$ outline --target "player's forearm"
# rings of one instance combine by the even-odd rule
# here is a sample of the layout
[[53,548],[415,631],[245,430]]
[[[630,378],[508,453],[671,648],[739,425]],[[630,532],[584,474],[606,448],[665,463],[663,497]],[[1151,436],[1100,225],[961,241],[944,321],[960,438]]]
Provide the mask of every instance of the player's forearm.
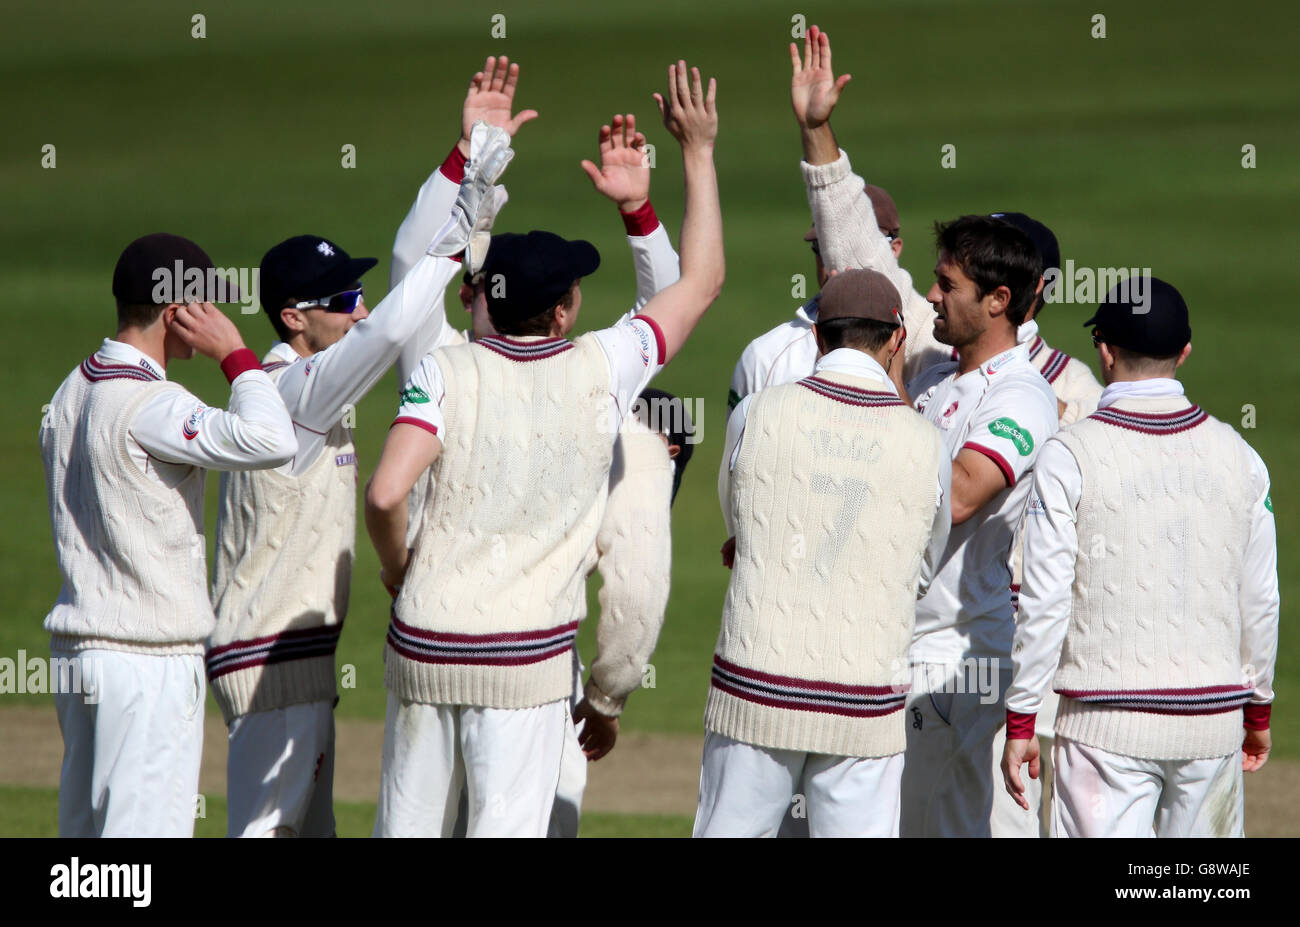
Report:
[[383,487],[376,487],[373,479],[367,487],[365,507],[365,521],[367,530],[377,554],[381,567],[388,576],[398,576],[405,570],[408,553],[406,537],[408,515],[405,495],[396,500],[391,494],[385,494]]
[[839,148],[828,120],[815,128],[801,127],[801,137],[805,161],[811,165],[821,165],[835,162],[839,157]]
[[873,269],[888,275],[904,300],[911,291],[911,278],[899,266],[888,239],[880,232],[872,203],[866,192],[863,178],[853,173],[847,154],[837,148],[835,158],[824,164],[803,163],[801,167],[823,262],[828,270]]
[[725,277],[725,267],[722,222],[716,170],[711,146],[694,146],[683,150],[685,203],[681,241],[681,277],[702,294],[705,300],[705,307],[700,308],[700,314],[719,293]]
[[440,167],[429,176],[419,190],[410,210],[397,231],[393,246],[389,286],[394,287],[424,255],[433,236],[454,207],[460,183],[463,178],[468,150],[468,143],[464,155],[455,147]]
[[317,430],[326,430],[336,424],[347,406],[354,405],[369,391],[395,361],[405,346],[415,355],[406,360],[413,369],[430,345],[437,342],[448,327],[439,297],[460,266],[444,258],[425,255],[380,303],[369,317],[355,324],[343,338],[314,359],[312,375],[303,386],[294,407],[294,417],[299,423]]
[[667,231],[655,214],[652,205],[647,201],[642,209],[634,213],[621,213],[624,222],[633,256],[637,282],[637,294],[635,309],[640,309],[658,292],[680,279],[680,262]]

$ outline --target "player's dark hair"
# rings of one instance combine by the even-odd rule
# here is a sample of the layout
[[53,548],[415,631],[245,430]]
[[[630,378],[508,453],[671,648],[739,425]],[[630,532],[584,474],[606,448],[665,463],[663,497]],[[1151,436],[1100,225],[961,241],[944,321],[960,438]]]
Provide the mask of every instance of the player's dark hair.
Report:
[[154,323],[160,316],[166,304],[143,303],[131,303],[119,299],[116,302],[118,330],[124,329],[129,327],[144,328]]
[[295,300],[291,299],[286,299],[273,310],[270,306],[263,304],[263,308],[279,340],[286,343],[290,341],[293,333],[286,327],[281,317],[282,310],[294,304]]
[[[545,336],[550,335],[554,321],[554,306],[525,319],[499,318],[493,311],[491,299],[488,303],[488,312],[494,327],[499,334],[510,336]],[[577,282],[575,282],[557,304],[569,310],[575,303]]]
[[1031,239],[1011,224],[988,216],[967,215],[946,223],[935,223],[936,245],[941,253],[946,253],[976,285],[978,298],[982,298],[1000,286],[1006,286],[1011,294],[1005,316],[1016,327],[1022,324],[1033,302],[1042,267],[1041,259]]
[[843,347],[852,348],[869,352],[874,352],[884,347],[899,326],[894,324],[872,319],[847,317],[817,322],[817,329],[824,347],[827,352]]
[[1117,363],[1122,365],[1131,372],[1147,376],[1153,376],[1167,373],[1177,367],[1177,362],[1181,353],[1163,356],[1147,355],[1108,343],[1109,348],[1115,357]]

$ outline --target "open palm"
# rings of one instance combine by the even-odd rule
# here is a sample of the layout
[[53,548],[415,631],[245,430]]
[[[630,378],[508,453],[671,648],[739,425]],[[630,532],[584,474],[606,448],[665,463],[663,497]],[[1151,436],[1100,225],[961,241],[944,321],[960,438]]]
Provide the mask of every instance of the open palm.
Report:
[[837,81],[832,70],[829,37],[814,24],[805,35],[802,62],[796,45],[792,42],[789,47],[792,63],[791,100],[796,117],[801,126],[811,129],[819,127],[829,119],[843,88],[851,79],[850,75],[842,75]]
[[600,167],[588,160],[582,161],[582,166],[598,192],[613,200],[626,212],[636,211],[649,197],[650,173],[643,135],[636,131],[634,114],[614,115],[611,125],[602,126],[599,133]]
[[462,111],[462,138],[469,140],[474,122],[481,120],[492,126],[505,128],[512,137],[524,123],[538,116],[535,110],[525,110],[512,117],[511,111],[519,73],[519,65],[510,63],[506,55],[499,58],[487,57],[483,71],[476,73],[472,79]]

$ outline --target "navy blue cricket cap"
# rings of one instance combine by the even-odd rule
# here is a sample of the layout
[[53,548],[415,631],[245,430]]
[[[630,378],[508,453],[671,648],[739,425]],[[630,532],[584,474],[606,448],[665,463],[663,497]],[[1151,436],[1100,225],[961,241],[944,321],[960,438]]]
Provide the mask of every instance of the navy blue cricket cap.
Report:
[[1014,226],[1031,239],[1041,258],[1044,274],[1050,268],[1061,268],[1060,251],[1056,236],[1047,226],[1025,214],[1017,212],[999,212],[990,214],[992,218],[1000,219]]
[[261,260],[259,286],[261,303],[268,314],[277,313],[290,298],[303,301],[334,295],[347,289],[378,263],[376,258],[354,258],[332,241],[316,235],[300,235],[281,242],[268,250]]
[[558,304],[577,279],[591,275],[600,265],[600,256],[594,245],[584,240],[570,241],[552,233],[534,230],[525,234],[509,233],[494,235],[482,270],[488,306],[495,322],[521,322],[535,316]]
[[1175,287],[1155,277],[1135,276],[1121,281],[1113,287],[1094,315],[1084,323],[1084,327],[1096,327],[1100,340],[1145,356],[1166,357],[1178,354],[1192,340],[1188,309],[1181,295]]

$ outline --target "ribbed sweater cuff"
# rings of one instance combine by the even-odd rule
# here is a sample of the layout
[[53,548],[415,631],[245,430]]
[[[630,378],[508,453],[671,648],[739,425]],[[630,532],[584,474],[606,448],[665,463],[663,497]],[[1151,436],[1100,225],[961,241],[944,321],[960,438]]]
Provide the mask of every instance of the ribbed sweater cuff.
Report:
[[618,717],[622,712],[626,702],[626,697],[616,698],[608,695],[599,688],[593,680],[588,680],[584,690],[584,698],[597,713],[609,717]]
[[649,235],[659,226],[659,220],[651,203],[648,199],[645,204],[633,212],[629,213],[620,212],[628,236],[635,237],[641,237]]
[[847,153],[841,148],[839,160],[823,165],[813,165],[801,160],[801,167],[806,184],[813,188],[826,186],[844,179],[850,175],[852,171],[850,162]]
[[438,170],[449,180],[458,185],[463,181],[467,159],[461,152],[457,144],[453,147]]
[[231,352],[222,360],[220,365],[223,373],[232,384],[239,375],[250,370],[261,370],[262,366],[258,357],[252,350],[245,347]]
[[1271,703],[1269,704],[1248,704],[1244,710],[1244,728],[1248,730],[1260,731],[1269,729],[1271,717]]
[[1008,710],[1006,736],[1007,740],[1022,739],[1032,739],[1035,735],[1036,713],[1021,713]]

